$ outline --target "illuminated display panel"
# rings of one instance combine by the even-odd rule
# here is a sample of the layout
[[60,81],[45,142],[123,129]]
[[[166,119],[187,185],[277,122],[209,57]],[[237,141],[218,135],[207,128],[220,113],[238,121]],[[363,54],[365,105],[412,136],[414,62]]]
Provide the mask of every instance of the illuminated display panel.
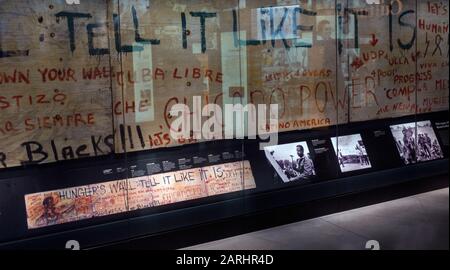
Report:
[[332,138],[333,148],[338,160],[341,172],[347,172],[368,169],[372,167],[366,148],[360,134],[351,135]]
[[308,146],[306,142],[295,143],[275,146],[265,148],[266,157],[284,182],[300,181],[312,179],[316,174],[314,164]]
[[256,187],[249,161],[243,161],[223,164],[159,174],[109,182],[25,195],[28,228],[33,229],[83,220],[98,217],[111,215],[141,209],[165,205],[212,196],[256,188]]
[[439,142],[432,125],[431,121],[421,121],[423,122],[399,124],[391,126],[391,131],[399,154],[402,160],[406,164],[411,164],[419,162],[429,161],[443,158],[444,156]]

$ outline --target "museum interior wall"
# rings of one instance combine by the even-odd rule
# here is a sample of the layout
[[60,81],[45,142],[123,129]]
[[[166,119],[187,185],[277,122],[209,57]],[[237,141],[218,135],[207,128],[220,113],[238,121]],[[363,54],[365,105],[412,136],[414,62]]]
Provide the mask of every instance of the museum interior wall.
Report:
[[[229,0],[225,1],[185,0],[91,0],[72,5],[62,0],[0,0],[0,246],[78,236],[88,247],[230,217],[291,203],[326,198],[395,183],[399,172],[412,176],[448,172],[449,44],[449,1],[353,0],[318,1],[304,0]],[[290,189],[289,196],[273,200],[261,199]]]

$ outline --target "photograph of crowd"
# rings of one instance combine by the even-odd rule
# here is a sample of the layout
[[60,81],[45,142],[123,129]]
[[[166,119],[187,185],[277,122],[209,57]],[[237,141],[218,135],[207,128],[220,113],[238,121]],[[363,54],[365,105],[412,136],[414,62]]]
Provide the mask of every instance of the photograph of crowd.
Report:
[[267,158],[278,174],[284,183],[289,182],[312,179],[316,174],[312,158],[306,142],[295,143],[268,147],[265,148],[265,153]]
[[397,148],[402,159],[405,164],[410,164],[418,162],[428,161],[443,158],[443,153],[430,121],[422,121],[422,122],[402,124],[391,126],[391,131],[396,143]]
[[365,169],[372,168],[371,163],[364,144],[360,134],[351,135],[339,137],[335,137],[331,139],[336,156],[337,156],[341,172],[347,172]]

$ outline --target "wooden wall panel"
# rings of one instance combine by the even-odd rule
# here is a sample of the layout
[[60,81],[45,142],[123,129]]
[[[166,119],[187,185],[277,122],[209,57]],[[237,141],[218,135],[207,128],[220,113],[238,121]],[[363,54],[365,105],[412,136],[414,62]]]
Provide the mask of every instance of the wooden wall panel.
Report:
[[[184,102],[192,108],[194,96],[201,96],[203,103],[229,104],[235,102],[262,104],[279,103],[280,131],[294,130],[437,111],[448,110],[448,1],[407,1],[393,1],[392,17],[387,5],[369,5],[362,1],[339,1],[337,15],[332,5],[334,1],[217,1],[107,0],[81,1],[81,5],[68,5],[63,1],[18,1],[2,0],[0,8],[0,168],[107,154],[113,152],[138,151],[197,142],[188,138],[178,139],[169,137],[169,125],[175,118],[171,113],[171,105]],[[295,47],[294,41],[309,44],[311,48]],[[294,33],[299,39],[293,41],[294,29],[299,25],[306,26]],[[204,41],[202,41],[202,15],[204,19]],[[262,40],[263,35],[262,26],[266,27],[266,39]],[[261,7],[280,6],[277,10]],[[327,41],[327,30],[332,38]]]

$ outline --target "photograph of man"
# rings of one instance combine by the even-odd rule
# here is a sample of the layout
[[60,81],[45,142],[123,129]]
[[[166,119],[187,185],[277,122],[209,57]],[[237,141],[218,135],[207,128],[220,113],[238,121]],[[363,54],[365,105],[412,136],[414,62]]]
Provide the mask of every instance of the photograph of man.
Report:
[[283,182],[287,182],[309,180],[313,178],[316,175],[313,161],[306,142],[302,142],[298,143],[288,144],[269,147],[265,147],[266,156],[269,161],[283,181]]
[[290,179],[291,181],[295,181],[303,179],[310,179],[313,175],[314,177],[314,166],[312,160],[306,155],[305,154],[304,147],[301,145],[297,145],[296,149],[298,157],[292,168],[296,173],[296,176]]
[[370,165],[370,164],[366,149],[362,141],[363,140],[359,141],[355,148],[359,153],[360,158],[360,162],[361,166],[366,166]]

